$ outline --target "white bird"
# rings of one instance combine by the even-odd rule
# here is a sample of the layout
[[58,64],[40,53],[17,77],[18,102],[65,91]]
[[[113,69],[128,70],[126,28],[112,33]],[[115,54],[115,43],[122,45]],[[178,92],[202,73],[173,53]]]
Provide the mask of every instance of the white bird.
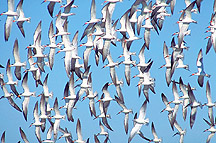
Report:
[[113,62],[110,52],[109,54],[108,52],[107,59],[109,63],[107,65],[103,66],[104,67],[102,68],[109,67],[110,71],[110,76],[112,80],[113,84],[115,84],[115,86],[117,81],[116,80],[116,74],[115,67],[119,65],[119,63],[117,62]]
[[94,29],[93,27],[91,30],[90,30],[86,33],[87,35],[87,42],[80,45],[81,46],[86,46],[86,48],[84,52],[83,53],[84,66],[85,70],[86,70],[88,66],[88,62],[90,54],[92,50],[93,45],[94,47],[93,38],[93,34],[92,36]]
[[[105,126],[110,130],[113,131],[113,130],[108,123],[107,118],[111,118],[109,114],[107,114],[108,107],[109,105],[109,100],[108,102],[104,102],[100,100],[98,100],[99,102],[100,115],[96,116],[95,119],[98,118],[102,118],[102,121]],[[101,98],[105,95],[103,94],[102,94]]]
[[171,65],[171,56],[168,51],[167,45],[166,44],[164,40],[163,51],[163,56],[165,60],[166,64],[162,65],[160,68],[166,67],[165,78],[166,76],[166,82],[168,86],[170,85],[172,76],[174,71],[172,70]]
[[33,44],[26,47],[29,49],[30,48],[35,48],[37,38],[38,38],[39,33],[41,33],[41,27],[42,21],[40,21],[37,26],[34,33],[33,38]]
[[110,13],[108,9],[108,8],[107,6],[106,12],[105,27],[105,35],[101,37],[106,40],[111,40],[116,38],[112,35],[112,21]]
[[67,129],[66,127],[65,130],[60,127],[59,130],[59,131],[63,133],[64,134],[60,136],[59,139],[64,138],[65,138],[65,141],[68,142],[73,142],[72,139],[72,135],[71,134]]
[[168,101],[166,96],[162,93],[161,96],[162,100],[164,103],[166,107],[162,110],[160,111],[162,112],[166,111],[171,112],[173,112],[174,109],[172,108],[171,107]]
[[55,4],[58,3],[62,3],[62,0],[45,0],[41,3],[48,2],[49,2],[49,3],[47,7],[49,13],[51,17],[53,17],[53,13]]
[[133,53],[128,50],[130,50],[130,46],[128,49],[127,44],[128,43],[132,41],[125,41],[125,38],[121,39],[124,41],[122,41],[123,55],[121,55],[117,58],[123,57],[121,56],[124,56],[124,61],[120,63],[126,64],[125,65],[125,77],[128,85],[130,85],[130,77],[131,69],[130,65],[132,64],[133,66],[137,65],[134,63],[137,61],[132,61],[132,60],[131,56],[136,54],[134,51]]
[[39,142],[41,142],[40,129],[40,128],[44,123],[45,122],[40,122],[39,118],[38,109],[38,100],[35,104],[34,111],[33,110],[34,118],[35,122],[30,125],[30,127],[34,125],[35,127],[35,134]]
[[49,117],[47,110],[47,102],[49,102],[45,100],[45,98],[44,94],[41,94],[40,105],[40,114],[39,118],[40,118],[42,123],[43,123],[41,126],[42,132],[46,131],[45,130],[46,124],[46,119],[50,118]]
[[146,114],[147,100],[145,100],[141,107],[139,112],[139,116],[138,118],[133,120],[135,124],[130,133],[130,135],[128,139],[128,143],[131,142],[131,141],[135,135],[139,132],[143,124],[144,125],[148,125],[149,121],[148,117],[146,120],[145,118]]
[[74,2],[74,0],[72,0],[64,6],[64,11],[65,12],[61,13],[61,17],[64,19],[68,18],[68,16],[71,16],[76,14],[74,13],[70,13],[70,11]]
[[20,96],[24,96],[24,99],[22,104],[23,112],[24,117],[27,122],[28,104],[29,106],[30,96],[36,96],[36,93],[34,92],[30,92],[27,82],[28,82],[28,72],[26,72],[24,76],[22,82],[22,86],[24,91],[21,95],[20,93]]
[[168,111],[168,117],[172,130],[174,130],[173,125],[173,123],[171,123],[172,117],[173,119],[173,114],[174,108],[171,108],[171,107],[168,101],[166,96],[165,96],[163,92],[161,95],[162,100],[166,107],[162,110],[161,109],[161,113],[165,111]]
[[132,41],[137,40],[142,38],[137,37],[135,34],[133,29],[129,18],[127,14],[126,17],[126,30],[129,36],[129,38],[124,41]]
[[109,134],[107,131],[106,132],[104,126],[102,124],[100,120],[99,122],[99,126],[101,130],[96,136],[101,135],[107,136],[108,138]]
[[62,19],[61,16],[61,11],[59,11],[59,12],[56,19],[55,25],[57,29],[58,32],[57,33],[53,35],[53,37],[65,35],[70,35],[70,33],[66,31],[68,30],[64,29],[63,25],[66,23],[67,23],[67,19]]
[[180,135],[180,139],[179,142],[181,143],[185,142],[183,140],[186,133],[186,130],[183,130],[179,124],[177,122],[176,120],[174,123],[175,128],[179,131],[172,136],[179,135]]
[[13,54],[15,62],[16,63],[9,65],[11,66],[15,66],[15,70],[14,73],[15,71],[15,75],[18,80],[21,80],[21,67],[26,67],[26,62],[22,63],[20,60],[19,50],[18,45],[18,40],[16,39],[14,43],[13,50]]
[[154,137],[155,138],[149,141],[152,142],[158,143],[162,142],[162,139],[158,138],[157,134],[156,133],[155,126],[154,128],[154,123],[152,122],[151,130]]
[[191,18],[191,11],[193,8],[196,2],[195,0],[194,2],[193,2],[184,10],[183,11],[180,17],[178,22],[176,23],[182,23],[181,26],[181,28],[179,30],[178,43],[178,47],[181,47],[181,43],[182,44],[185,33],[188,29],[190,23],[197,23],[196,21]]
[[186,107],[189,103],[189,97],[188,92],[186,86],[186,84],[185,86],[181,77],[179,79],[179,87],[181,91],[183,94],[184,95],[179,97],[182,99],[183,99],[183,104],[182,109],[183,119],[186,120],[187,112],[187,108]]
[[49,92],[48,85],[47,86],[48,79],[48,75],[50,74],[47,74],[44,80],[43,85],[43,91],[46,101],[47,102],[48,102],[48,98],[52,98],[53,96],[53,92]]
[[51,125],[47,132],[46,140],[42,140],[42,142],[49,143],[54,143],[54,141],[50,139],[52,138],[53,126]]
[[101,102],[99,101],[108,102],[109,102],[113,100],[114,100],[110,95],[109,91],[108,90],[109,83],[108,82],[103,86],[102,91],[104,95],[105,96],[101,99],[97,101]]
[[[210,132],[210,133],[206,141],[206,143],[209,143],[212,137],[213,137],[216,132],[214,120],[213,120],[209,122],[205,119],[203,117],[203,120],[211,127],[207,129],[202,132],[208,132],[206,131]],[[210,124],[210,122],[211,122],[211,123]]]
[[198,72],[196,73],[191,74],[191,76],[197,75],[198,77],[198,83],[201,88],[203,85],[204,78],[205,76],[208,77],[212,76],[210,75],[206,73],[205,73],[204,69],[203,58],[202,49],[199,50],[201,51],[199,51],[196,64],[198,69]]
[[[142,1],[142,6],[141,13],[138,17],[137,22],[137,32],[139,36],[140,34],[140,32],[142,24],[145,18],[147,18],[147,14],[150,13],[152,13],[152,2],[149,2],[148,6],[146,2],[147,1]],[[139,11],[139,9],[136,10]]]
[[22,112],[22,111],[19,107],[14,101],[12,97],[14,95],[11,93],[9,93],[5,85],[4,80],[1,86],[2,89],[4,93],[4,96],[1,96],[0,99],[5,98],[7,98],[9,102],[9,104],[17,110],[17,111]]
[[8,41],[10,34],[12,26],[13,21],[13,17],[18,15],[17,12],[14,11],[14,0],[9,0],[7,1],[8,7],[8,11],[6,12],[1,13],[0,15],[7,15],[7,17],[4,27],[4,35],[5,41]]
[[88,87],[89,88],[91,88],[91,84],[89,84],[90,75],[89,77],[90,73],[89,72],[91,66],[88,66],[84,73],[82,77],[82,83],[79,85],[76,86],[80,86],[80,89],[78,93],[78,97],[80,100],[80,97],[84,94],[82,93],[87,92]]
[[144,69],[151,63],[149,62],[146,63],[145,61],[145,57],[144,53],[145,49],[145,46],[143,46],[140,50],[138,57],[139,57],[139,63],[135,65],[139,68],[143,70],[142,71],[144,71]]
[[130,9],[126,11],[122,16],[119,21],[121,25],[121,28],[116,30],[117,31],[118,31],[124,36],[126,36],[127,29],[126,28],[126,24],[127,16],[130,11]]
[[123,110],[122,110],[116,114],[124,113],[125,115],[124,122],[124,126],[126,134],[128,133],[128,127],[129,113],[133,113],[132,109],[127,109],[127,108],[124,103],[125,102],[121,101],[121,99],[115,96],[115,101],[121,106]]
[[58,139],[57,138],[58,133],[60,125],[60,121],[61,119],[65,119],[65,115],[61,115],[59,109],[58,104],[58,100],[56,96],[53,108],[55,112],[55,115],[50,117],[50,119],[53,118],[55,118],[54,127],[53,125],[54,136],[54,140]]
[[188,94],[190,99],[190,103],[187,105],[191,107],[190,122],[190,127],[192,128],[194,124],[196,116],[197,111],[197,107],[199,106],[202,107],[201,103],[199,101],[198,103],[195,97],[191,88],[190,84],[188,82]]
[[[93,88],[91,87],[92,88],[88,88],[86,93],[87,95],[83,97],[83,99],[84,101],[87,97],[89,100],[89,106],[91,117],[93,114],[95,118],[96,116],[95,103],[94,99],[98,97],[98,93],[96,92],[93,93]],[[90,82],[89,84],[91,84]]]
[[4,83],[10,85],[11,90],[12,90],[18,98],[19,94],[16,89],[15,85],[18,85],[18,81],[13,81],[13,76],[11,72],[10,61],[10,60],[9,58],[6,66],[6,73],[8,78],[8,82]]
[[89,141],[89,137],[86,142],[83,140],[81,130],[81,124],[79,118],[78,118],[77,122],[76,131],[78,139],[76,140],[75,141],[75,142],[82,143],[88,143]]
[[49,29],[48,35],[50,42],[50,44],[45,46],[51,47],[50,48],[49,55],[48,57],[50,69],[52,70],[54,63],[55,49],[61,47],[55,43],[56,41],[55,42],[55,37],[53,37],[54,34],[53,21],[51,21]]
[[147,16],[148,16],[145,20],[145,24],[146,25],[140,26],[145,28],[144,37],[144,42],[145,40],[144,46],[148,47],[146,48],[149,49],[150,41],[151,29],[153,29],[154,28],[152,24],[151,25],[150,13],[148,13]]
[[18,16],[19,17],[15,20],[12,21],[14,22],[18,22],[16,23],[21,32],[24,37],[25,37],[25,33],[23,28],[23,24],[25,21],[30,22],[31,17],[30,19],[30,17],[26,18],[24,14],[22,6],[23,4],[23,0],[20,0],[18,4],[16,9]]
[[216,106],[216,104],[212,102],[211,93],[209,81],[207,81],[206,86],[206,93],[207,101],[209,101],[201,106],[207,106],[208,108],[208,115],[211,122],[214,122],[213,111],[213,107]]
[[123,101],[124,104],[124,99],[123,94],[121,88],[122,85],[124,84],[123,79],[119,80],[117,74],[116,74],[115,78],[116,76],[116,81],[115,79],[116,83],[115,84],[112,82],[113,83],[109,83],[109,86],[113,84],[115,85],[116,88],[116,92],[118,97],[119,97],[121,101]]
[[37,67],[35,67],[36,62],[35,64],[34,60],[32,56],[32,52],[31,48],[28,48],[28,55],[27,53],[28,60],[30,67],[30,68],[25,70],[25,72],[30,71],[31,71],[36,84],[36,87],[38,87],[38,84],[42,85],[41,78],[41,70]]
[[85,22],[85,24],[94,23],[96,23],[102,20],[96,18],[96,9],[95,0],[92,0],[90,12],[91,17],[89,21]]
[[175,81],[174,80],[172,87],[172,91],[174,96],[174,100],[169,102],[168,103],[168,104],[173,103],[175,104],[174,110],[172,115],[173,115],[172,119],[171,120],[171,126],[173,126],[176,119],[176,116],[178,111],[179,105],[183,103],[183,100],[180,100],[180,99],[177,89]]
[[[73,71],[70,76],[70,80],[69,81],[68,86],[66,85],[64,93],[64,99],[67,100],[68,100],[68,104],[66,110],[66,112],[68,120],[69,121],[75,122],[74,121],[72,114],[72,110],[76,107],[75,106],[78,100],[78,96],[75,92],[74,83],[74,76]],[[68,90],[70,93],[70,95],[68,95]]]
[[144,85],[143,91],[144,95],[145,96],[147,101],[149,102],[149,88],[155,95],[154,84],[155,79],[150,76],[150,69],[153,63],[153,61],[150,61],[149,64],[144,71],[141,71],[143,74],[144,81],[143,79],[142,83],[139,83],[138,86],[140,85]]

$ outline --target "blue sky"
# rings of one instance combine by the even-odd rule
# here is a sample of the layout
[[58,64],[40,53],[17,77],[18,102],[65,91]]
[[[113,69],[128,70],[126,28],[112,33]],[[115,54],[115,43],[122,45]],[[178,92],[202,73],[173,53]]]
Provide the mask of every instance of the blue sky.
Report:
[[[143,126],[141,130],[147,138],[152,138],[151,127],[151,122],[155,122],[154,123],[158,136],[163,138],[163,142],[170,143],[179,142],[179,136],[171,137],[176,131],[172,131],[168,121],[167,112],[159,113],[165,106],[161,99],[161,93],[165,94],[169,101],[173,100],[172,86],[167,87],[165,79],[165,69],[157,69],[166,62],[163,60],[163,42],[165,41],[169,48],[172,38],[172,34],[178,30],[177,22],[180,16],[179,11],[185,8],[184,0],[176,2],[174,13],[171,17],[166,17],[162,29],[157,36],[156,32],[151,32],[150,50],[145,51],[146,60],[151,58],[154,62],[151,69],[151,76],[155,78],[155,87],[156,95],[150,92],[150,102],[147,106],[147,111],[146,116],[150,121],[149,126]],[[213,11],[213,0],[209,0],[201,2],[201,13],[196,14],[192,14],[192,18],[197,21],[197,24],[192,23],[189,27],[191,30],[191,36],[184,37],[189,47],[188,51],[184,51],[185,56],[184,63],[188,64],[190,71],[182,69],[177,69],[173,75],[173,79],[178,80],[180,75],[185,83],[189,82],[192,87],[196,87],[194,93],[197,100],[204,104],[207,100],[205,95],[206,89],[206,81],[209,80],[211,88],[212,97],[212,101],[216,100],[215,94],[216,92],[216,79],[215,74],[216,68],[213,63],[216,59],[213,47],[207,55],[205,53],[207,40],[203,39],[210,34],[205,32],[208,25]],[[51,21],[55,22],[55,18],[51,18],[48,12],[47,7],[48,3],[41,4],[42,1],[29,1],[25,0],[23,4],[23,10],[26,17],[31,17],[31,23],[24,23],[24,28],[26,36],[25,39],[14,22],[8,42],[4,42],[4,24],[7,16],[0,16],[0,52],[1,54],[0,63],[5,66],[9,57],[12,63],[14,62],[13,53],[13,45],[16,38],[18,39],[21,61],[27,61],[27,50],[24,49],[29,45],[33,43],[33,33],[40,20],[42,21],[42,45],[49,43],[48,36],[48,29]],[[19,131],[19,126],[23,129],[30,142],[36,142],[37,140],[34,134],[34,127],[27,128],[33,121],[33,111],[35,102],[41,99],[37,97],[31,97],[30,100],[28,115],[28,122],[24,120],[22,113],[19,113],[11,107],[6,99],[0,100],[0,112],[1,116],[0,123],[0,135],[6,130],[6,142],[15,142],[22,140]],[[76,131],[76,124],[78,117],[81,122],[83,138],[85,139],[90,138],[90,142],[93,142],[93,135],[100,132],[99,124],[99,120],[94,120],[90,115],[88,107],[88,100],[76,103],[77,109],[72,112],[75,119],[73,123],[63,119],[60,124],[63,128],[67,127],[72,134],[74,140],[77,138]],[[54,92],[54,98],[49,102],[52,107],[56,96],[59,102],[59,106],[65,105],[64,101],[62,100],[64,87],[67,81],[69,81],[64,68],[64,61],[62,58],[65,53],[61,53],[55,56],[54,66],[52,72],[47,66],[45,69],[46,73],[42,75],[42,82],[48,72],[49,74],[48,84],[49,90]],[[181,127],[187,131],[184,140],[186,142],[205,142],[209,134],[202,131],[209,127],[203,120],[204,118],[208,120],[208,110],[206,106],[202,109],[198,108],[196,120],[192,130],[189,125],[190,109],[188,109],[187,118],[185,122],[182,117],[182,111],[180,106],[177,116],[177,120]],[[139,99],[137,89],[138,78],[131,79],[131,85],[127,86],[124,76],[124,65],[120,65],[116,70],[119,79],[124,79],[124,84],[122,88],[126,106],[134,112],[138,112],[145,99],[143,93]],[[77,14],[69,18],[68,31],[71,33],[70,38],[72,39],[76,31],[79,30],[79,40],[85,27],[83,24],[90,19],[90,0],[85,0],[81,1],[75,0],[74,4],[78,5],[78,8],[70,10]],[[109,131],[111,142],[127,142],[129,135],[125,134],[123,123],[124,118],[124,114],[116,115],[121,109],[115,101],[112,100],[108,111],[112,118],[107,120],[114,131]],[[98,92],[100,97],[102,93],[102,88],[105,83],[111,81],[109,73],[109,68],[102,69],[103,65],[107,63],[106,60],[104,64],[100,61],[99,66],[95,66],[94,53],[93,51],[90,56],[89,64],[91,64],[91,68],[93,83],[93,89]],[[197,72],[196,61],[198,53],[202,47],[203,53],[203,60],[206,73],[210,74],[212,78],[206,79],[202,88],[197,84],[197,77],[189,77],[190,74]],[[134,1],[124,0],[122,3],[117,3],[112,17],[115,21],[122,16],[126,10],[130,8]],[[129,51],[138,53],[144,42],[143,38],[144,30],[142,28],[140,36],[143,39],[134,41]],[[122,54],[123,50],[119,42],[116,48],[111,44],[111,54],[114,61],[120,61],[124,59],[117,59],[118,56]],[[29,74],[28,84],[31,91],[35,91],[38,96],[42,91],[42,86],[36,88],[31,74]],[[102,17],[100,10],[103,6],[101,4],[103,0],[96,0],[96,9],[98,18]],[[7,10],[7,1],[3,0],[0,6],[0,13]],[[113,98],[116,94],[114,85],[107,88]],[[133,126],[132,120],[134,115],[130,114],[129,121],[129,133]],[[144,142],[137,134],[131,142]],[[131,69],[131,77],[139,72],[136,67]],[[15,100],[19,107],[22,107],[23,98]],[[17,89],[19,93],[23,92],[21,85],[21,81],[19,81]],[[60,4],[56,4],[54,14],[55,16],[60,8]],[[82,56],[85,47],[79,47],[79,55]],[[5,74],[4,80],[7,81],[5,69],[0,69],[0,72]],[[46,139],[46,134],[47,128],[45,132],[41,134],[42,139]],[[133,60],[139,61],[138,56],[133,56]],[[96,105],[96,113],[99,113],[98,103]],[[210,142],[215,142],[216,138],[214,136]],[[62,109],[60,113],[64,114],[66,110]],[[79,44],[86,42],[86,37]],[[43,52],[48,54],[49,48]],[[5,94],[0,89],[0,95]],[[106,138],[100,137],[101,142]],[[19,1],[15,0],[15,7]],[[56,142],[64,142],[62,139]],[[171,8],[167,8],[169,13]],[[59,37],[57,42],[61,42]],[[121,25],[118,23],[117,28]]]

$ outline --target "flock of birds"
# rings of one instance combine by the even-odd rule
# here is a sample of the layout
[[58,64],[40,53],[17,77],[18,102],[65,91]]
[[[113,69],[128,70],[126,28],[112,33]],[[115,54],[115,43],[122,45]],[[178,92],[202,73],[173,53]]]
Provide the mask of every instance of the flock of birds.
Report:
[[[74,35],[72,41],[69,36],[73,34],[68,31],[69,17],[77,15],[71,12],[73,8],[79,8],[76,4],[76,0],[67,0],[67,4],[63,5],[61,0],[45,0],[41,3],[49,3],[47,7],[48,15],[53,18],[47,31],[50,43],[45,45],[41,45],[42,35],[42,21],[39,21],[32,38],[34,42],[26,47],[27,60],[25,62],[21,61],[20,54],[19,39],[14,39],[13,48],[13,58],[8,58],[7,63],[1,63],[0,68],[0,84],[4,95],[0,99],[6,98],[13,109],[22,113],[26,123],[29,119],[29,106],[30,98],[37,98],[33,111],[34,121],[30,126],[35,126],[35,135],[38,142],[54,142],[58,141],[63,142],[63,137],[68,142],[91,142],[90,140],[96,143],[103,142],[113,142],[109,134],[122,131],[113,129],[112,123],[110,125],[111,116],[108,110],[113,101],[123,109],[116,114],[124,113],[124,117],[123,124],[128,143],[133,141],[134,136],[140,136],[140,141],[153,142],[163,142],[160,134],[157,130],[157,125],[152,120],[148,118],[148,109],[151,104],[151,94],[159,94],[165,107],[161,112],[168,112],[168,121],[172,130],[178,130],[175,134],[180,136],[179,142],[183,143],[187,133],[177,121],[179,114],[179,107],[182,106],[182,118],[186,121],[188,112],[190,111],[190,128],[192,129],[195,124],[198,107],[208,106],[208,118],[202,118],[210,127],[203,132],[210,132],[205,142],[209,142],[216,132],[215,123],[215,119],[213,109],[216,104],[212,102],[210,85],[209,80],[205,83],[205,78],[211,79],[211,75],[204,70],[204,66],[203,55],[208,53],[212,46],[216,53],[216,37],[215,33],[216,25],[216,3],[214,0],[213,11],[208,29],[210,36],[206,37],[208,41],[205,54],[200,48],[196,60],[197,72],[190,75],[197,76],[197,82],[198,88],[206,89],[207,103],[202,103],[196,100],[196,96],[194,93],[195,88],[190,83],[186,83],[180,75],[179,79],[174,79],[173,76],[178,69],[189,70],[189,65],[185,63],[184,59],[189,47],[186,46],[186,37],[192,33],[189,26],[199,22],[193,19],[193,15],[201,13],[202,0],[184,0],[186,5],[180,13],[178,22],[179,30],[172,35],[170,49],[165,41],[159,45],[163,48],[164,65],[159,68],[166,68],[165,73],[165,79],[167,87],[171,87],[174,99],[173,101],[169,101],[165,93],[158,93],[155,89],[155,78],[151,76],[151,70],[152,66],[156,61],[151,59],[147,60],[144,55],[146,50],[152,51],[151,43],[155,41],[151,37],[152,33],[160,34],[166,24],[164,24],[166,17],[172,17],[176,5],[176,0],[156,0],[156,2],[145,0],[135,0],[122,15],[119,19],[113,19],[115,7],[123,0],[108,0],[104,2],[101,10],[102,16],[100,19],[96,14],[96,7],[95,0],[91,0],[90,13],[90,20],[84,23],[84,30],[77,30]],[[26,21],[30,22],[30,17],[25,17],[23,7],[24,0],[20,0],[15,10],[14,5],[14,0],[8,0],[8,11],[0,14],[7,16],[4,26],[4,34],[5,42],[9,41],[11,36],[13,22],[16,23],[23,37],[25,37],[25,29],[23,25]],[[57,69],[56,62],[59,53],[64,53],[64,63],[65,73],[68,77],[64,89],[58,89],[62,91],[63,97],[57,95],[48,88],[49,76]],[[81,124],[82,120],[76,115],[76,110],[79,111],[78,104],[83,104],[82,100],[89,99],[89,107],[90,115],[86,115],[86,120],[92,120],[99,123],[100,133],[92,133],[92,137],[85,139],[82,136]],[[144,99],[138,111],[134,111],[126,106],[132,106],[126,102],[128,98],[122,90],[123,83],[127,86],[136,86],[138,90],[138,94],[139,98],[144,95]],[[94,78],[94,67],[102,71],[107,68],[109,68],[108,82],[103,83],[102,89],[95,89],[93,85],[98,82]],[[62,120],[66,120],[72,124],[76,123],[76,130],[77,138],[66,127],[62,127]],[[117,51],[114,47],[122,47],[123,51],[119,58],[125,57],[121,62],[115,62],[111,53]],[[142,39],[144,40],[143,45],[136,47],[139,51],[138,56],[139,60],[131,60],[137,55],[131,47],[133,47],[133,43]],[[147,136],[141,132],[142,126],[150,124],[153,138]],[[25,143],[37,141],[28,140],[28,133],[20,127],[19,129],[21,137]],[[36,88],[42,87],[40,92],[31,91],[32,87],[29,88],[29,79],[33,80]],[[3,131],[1,138],[1,143],[7,142],[7,131]],[[137,85],[131,85],[131,78],[139,78]],[[115,87],[116,95],[111,95],[109,90],[111,86]],[[124,74],[118,75],[118,67],[124,67]],[[55,9],[58,9],[57,3],[61,4],[58,14],[54,16]],[[17,103],[15,98],[23,99],[21,107]],[[138,70],[138,74],[131,77],[131,70]],[[61,99],[65,101],[65,105],[59,106]],[[81,47],[86,47],[82,54],[79,52]],[[90,54],[94,55],[94,64],[90,58]],[[129,118],[133,118],[132,122],[133,126],[129,125]],[[104,141],[100,140],[99,136],[105,136]],[[85,39],[86,37],[87,41],[79,45],[79,43]],[[46,134],[46,139],[41,137],[41,134]],[[23,92],[16,89],[21,87],[23,88]],[[45,52],[48,47],[50,52]],[[102,70],[98,67],[102,64]],[[144,34],[140,33],[143,28]],[[81,38],[77,39],[81,33]],[[62,110],[66,111],[62,115]],[[99,108],[100,113],[96,112]],[[119,79],[120,75],[123,79]],[[54,103],[52,98],[55,98]],[[5,74],[2,73],[6,70]]]

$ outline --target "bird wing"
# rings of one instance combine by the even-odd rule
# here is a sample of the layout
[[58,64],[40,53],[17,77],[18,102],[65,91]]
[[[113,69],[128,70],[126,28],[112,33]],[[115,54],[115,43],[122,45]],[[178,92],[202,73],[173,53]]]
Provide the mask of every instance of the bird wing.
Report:
[[20,126],[19,130],[22,138],[25,143],[29,143],[29,142],[24,131],[23,131],[21,127]]
[[27,119],[28,108],[30,97],[25,97],[23,103],[22,102],[23,114],[25,119],[27,122]]

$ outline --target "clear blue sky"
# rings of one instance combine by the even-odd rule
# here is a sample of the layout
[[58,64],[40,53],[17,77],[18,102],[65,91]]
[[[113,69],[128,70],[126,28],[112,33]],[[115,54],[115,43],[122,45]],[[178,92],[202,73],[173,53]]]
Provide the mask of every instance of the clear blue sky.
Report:
[[[151,69],[151,76],[155,78],[155,87],[156,95],[150,92],[150,102],[147,106],[147,111],[146,116],[150,121],[149,126],[143,126],[141,130],[147,138],[152,138],[151,127],[151,122],[155,122],[154,123],[158,136],[163,138],[163,142],[170,143],[179,142],[179,136],[171,137],[176,131],[172,131],[168,121],[167,112],[159,113],[165,106],[161,99],[161,93],[165,94],[169,101],[173,100],[173,96],[171,86],[167,87],[165,79],[165,69],[157,69],[166,62],[163,60],[163,43],[165,40],[169,47],[174,32],[178,31],[178,26],[176,23],[180,16],[179,11],[185,8],[184,0],[176,2],[174,13],[171,17],[166,17],[162,30],[158,36],[155,32],[151,32],[150,50],[145,52],[146,61],[151,58],[154,62]],[[201,13],[196,14],[192,14],[192,18],[197,21],[197,24],[190,24],[189,29],[191,29],[191,36],[184,37],[188,47],[190,47],[188,51],[184,51],[185,56],[184,63],[189,65],[190,71],[182,69],[177,69],[174,74],[173,79],[178,80],[180,75],[185,83],[189,82],[192,87],[196,87],[195,95],[198,101],[204,103],[207,101],[205,93],[206,91],[206,78],[203,88],[198,87],[197,77],[189,77],[190,74],[197,72],[196,61],[199,50],[202,48],[204,55],[203,63],[206,73],[211,74],[210,82],[212,97],[212,101],[216,100],[215,93],[216,95],[216,82],[214,61],[216,60],[215,52],[212,47],[209,53],[205,55],[207,40],[203,39],[210,34],[205,32],[209,23],[213,9],[213,0],[204,0],[201,4]],[[0,52],[1,54],[0,63],[5,66],[8,58],[14,63],[13,52],[13,45],[16,38],[18,39],[21,61],[27,61],[27,50],[24,49],[29,45],[33,43],[33,33],[40,20],[42,20],[42,45],[49,43],[48,36],[48,29],[51,21],[55,22],[55,18],[51,18],[48,12],[47,7],[48,3],[41,4],[41,0],[33,1],[24,0],[23,9],[26,17],[31,17],[31,23],[24,23],[24,28],[26,36],[25,39],[14,22],[8,42],[4,42],[4,24],[7,16],[0,16]],[[34,127],[27,128],[33,122],[33,112],[34,104],[41,98],[31,97],[30,100],[28,115],[28,122],[24,120],[22,113],[19,113],[11,107],[5,98],[0,101],[0,135],[6,130],[6,142],[15,142],[22,140],[19,131],[19,126],[23,129],[30,142],[36,142],[37,140],[34,134]],[[83,138],[85,139],[90,138],[90,142],[93,142],[93,135],[100,132],[99,124],[98,120],[94,120],[90,115],[88,107],[88,100],[77,103],[77,110],[73,110],[73,115],[75,119],[73,123],[63,119],[60,124],[62,128],[67,127],[72,134],[73,138],[77,139],[76,130],[76,124],[78,117],[81,122]],[[204,117],[208,120],[207,106],[202,109],[198,108],[196,120],[192,130],[189,125],[190,109],[188,109],[187,118],[185,122],[182,117],[181,105],[177,115],[177,120],[181,127],[187,130],[184,140],[186,142],[205,142],[209,134],[203,132],[208,126],[203,120]],[[55,56],[54,66],[52,71],[46,67],[46,73],[49,73],[48,85],[50,91],[54,92],[54,98],[49,102],[52,107],[56,96],[58,98],[59,106],[65,105],[64,101],[62,100],[64,87],[68,80],[64,67],[63,52]],[[79,40],[85,27],[83,24],[90,19],[90,8],[91,0],[85,0],[81,1],[75,0],[75,4],[79,6],[77,9],[71,9],[76,15],[69,17],[68,31],[71,33],[70,38],[72,39],[76,31],[79,30]],[[136,86],[139,78],[131,79],[131,85],[127,86],[124,76],[124,65],[120,65],[116,70],[119,79],[124,78],[124,84],[122,90],[125,100],[126,107],[133,109],[133,113],[138,112],[145,99],[143,95],[139,98]],[[125,134],[123,123],[124,118],[124,114],[116,115],[121,109],[115,101],[112,100],[108,111],[113,119],[107,119],[114,132],[109,131],[111,143],[122,142],[127,142],[129,135]],[[98,68],[94,60],[94,51],[90,56],[90,60],[93,83],[93,89],[99,93],[100,97],[102,93],[102,88],[105,83],[111,81],[109,73],[109,68],[101,69],[104,64],[100,61]],[[122,3],[117,3],[113,14],[113,20],[120,18],[125,11],[130,8],[134,1],[124,0]],[[144,29],[142,29],[140,34],[141,40],[134,41],[131,47],[130,51],[138,53],[144,42],[143,37]],[[111,46],[111,54],[114,61],[121,60],[116,58],[123,52],[120,42],[117,47]],[[42,92],[42,86],[36,88],[31,74],[29,74],[28,84],[31,91],[36,91],[37,95]],[[98,18],[102,17],[100,10],[103,6],[101,4],[103,0],[96,0],[96,9]],[[0,13],[7,10],[7,0],[2,0],[0,7]],[[107,88],[113,98],[116,94],[114,85]],[[129,121],[129,133],[133,126],[133,115],[130,114]],[[144,142],[137,134],[131,142]],[[15,100],[19,107],[22,107],[23,98]],[[131,73],[131,77],[139,72],[136,68],[132,68]],[[55,16],[60,8],[60,4],[56,4],[54,14]],[[23,92],[20,80],[17,89],[19,93]],[[79,47],[79,54],[82,58],[84,47]],[[4,80],[7,81],[5,69],[0,69],[0,72],[5,74]],[[46,134],[47,128],[45,132],[41,134],[42,140],[46,138]],[[99,114],[98,104],[96,104],[96,112]],[[133,59],[139,61],[138,56],[133,56]],[[216,137],[213,137],[211,142],[216,142]],[[86,42],[85,37],[79,44]],[[44,80],[46,74],[43,74],[41,79]],[[47,48],[44,53],[48,53],[49,48]],[[3,91],[0,89],[0,95],[3,95]],[[65,114],[64,108],[60,114]],[[101,142],[106,138],[100,137]],[[19,1],[15,0],[15,7]],[[62,139],[56,142],[64,142]],[[169,13],[171,8],[167,8]],[[61,42],[59,37],[57,42]],[[121,25],[118,23],[117,28]]]

